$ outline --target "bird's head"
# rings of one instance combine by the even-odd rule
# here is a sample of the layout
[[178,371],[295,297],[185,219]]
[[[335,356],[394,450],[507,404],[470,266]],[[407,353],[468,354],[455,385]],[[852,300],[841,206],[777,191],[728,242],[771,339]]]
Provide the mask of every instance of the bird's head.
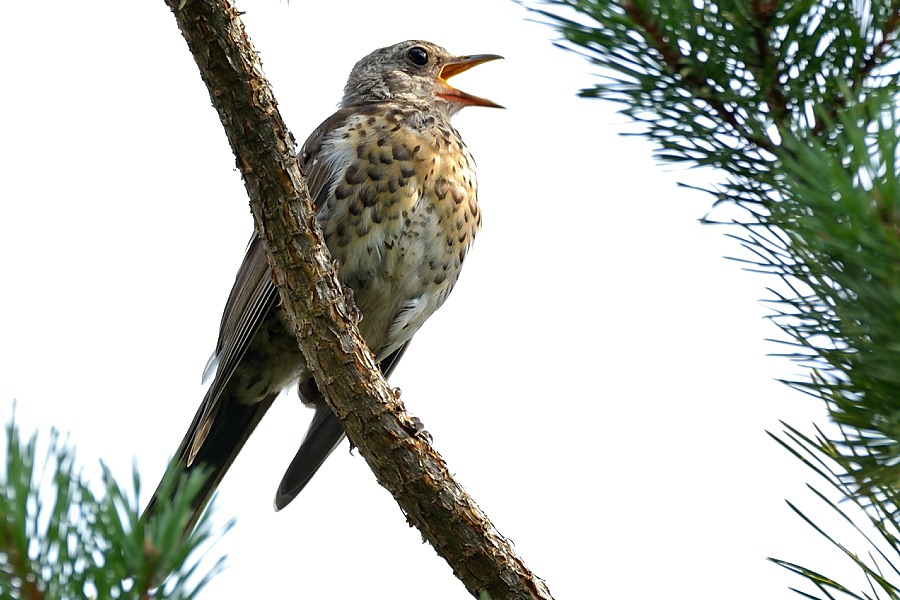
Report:
[[439,108],[451,115],[466,106],[502,107],[494,102],[458,90],[446,83],[451,77],[482,63],[502,58],[498,55],[486,54],[463,56],[453,56],[440,46],[424,41],[410,40],[374,51],[359,61],[352,70],[341,103],[343,107],[364,105],[376,102],[393,101],[407,104]]

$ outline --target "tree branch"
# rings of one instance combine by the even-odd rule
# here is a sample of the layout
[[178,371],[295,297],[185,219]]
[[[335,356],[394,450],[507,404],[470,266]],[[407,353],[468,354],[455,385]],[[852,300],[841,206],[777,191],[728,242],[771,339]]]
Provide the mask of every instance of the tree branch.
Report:
[[448,563],[473,596],[485,592],[493,598],[551,598],[547,586],[530,571],[471,499],[452,478],[443,460],[419,434],[417,424],[387,384],[348,313],[332,261],[320,233],[305,183],[294,156],[294,140],[284,123],[257,56],[246,35],[236,8],[227,0],[179,0],[166,0],[196,61],[233,150],[247,190],[257,229],[269,248],[269,258],[282,301],[319,389],[324,393],[350,438],[384,487],[389,490],[407,516]]

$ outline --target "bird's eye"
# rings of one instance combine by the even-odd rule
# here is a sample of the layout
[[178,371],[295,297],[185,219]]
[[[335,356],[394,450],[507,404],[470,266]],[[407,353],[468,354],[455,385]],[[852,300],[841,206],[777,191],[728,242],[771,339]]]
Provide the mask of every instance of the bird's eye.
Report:
[[428,56],[427,51],[423,48],[418,46],[414,46],[408,50],[407,55],[410,61],[414,64],[418,66],[425,66],[428,62]]

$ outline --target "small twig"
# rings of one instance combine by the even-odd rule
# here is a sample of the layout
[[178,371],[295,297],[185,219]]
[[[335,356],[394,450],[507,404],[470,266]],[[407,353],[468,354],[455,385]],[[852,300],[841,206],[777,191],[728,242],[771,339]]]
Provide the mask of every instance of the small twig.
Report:
[[770,67],[772,72],[764,89],[760,88],[774,122],[780,129],[787,114],[787,102],[779,82],[779,74],[769,41],[771,30],[771,24],[775,11],[777,0],[753,0],[752,7],[754,20],[749,23],[753,29],[759,60],[757,69],[749,65],[753,70],[757,82],[761,84],[763,71]]

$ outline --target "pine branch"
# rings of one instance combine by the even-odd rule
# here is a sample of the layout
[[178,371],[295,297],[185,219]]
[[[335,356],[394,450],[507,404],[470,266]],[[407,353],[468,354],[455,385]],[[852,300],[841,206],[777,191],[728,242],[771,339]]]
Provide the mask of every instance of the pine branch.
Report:
[[[140,522],[138,500],[139,478],[135,469],[132,491],[126,493],[104,466],[102,492],[98,496],[76,467],[74,450],[53,432],[43,462],[39,458],[36,433],[24,444],[14,416],[3,430],[4,463],[0,463],[0,598],[14,600],[53,600],[69,598],[136,598],[152,600],[189,600],[195,598],[213,576],[221,570],[224,559],[219,559],[206,574],[199,572],[199,561],[194,559],[198,549],[213,538],[209,512],[187,538],[182,535],[184,523],[192,517],[191,501],[201,489],[202,477],[192,476],[185,481],[175,502],[163,507],[152,527],[146,530]],[[170,492],[174,487],[174,480],[163,483]],[[168,576],[164,586],[158,583]]]
[[[900,142],[898,59],[900,55],[900,5],[894,0],[863,0],[849,4],[841,0],[710,0],[700,3],[689,0],[558,0],[549,4],[576,10],[577,18],[540,10],[562,33],[567,46],[601,67],[601,81],[582,95],[616,100],[658,146],[660,159],[716,167],[725,179],[709,189],[718,204],[727,202],[747,210],[737,238],[752,255],[746,265],[777,277],[783,291],[774,291],[772,319],[786,335],[786,355],[809,369],[808,378],[784,382],[794,388],[824,401],[842,436],[817,442],[792,434],[784,445],[856,505],[882,534],[886,552],[866,538],[896,574],[900,548],[896,534],[900,480],[900,271],[900,177],[897,152]],[[818,531],[854,561],[875,588],[895,599],[898,589],[862,559],[817,527]],[[826,598],[837,592],[863,599],[817,572],[785,561],[778,563],[808,578]],[[836,466],[826,472],[819,461],[823,456]]]

